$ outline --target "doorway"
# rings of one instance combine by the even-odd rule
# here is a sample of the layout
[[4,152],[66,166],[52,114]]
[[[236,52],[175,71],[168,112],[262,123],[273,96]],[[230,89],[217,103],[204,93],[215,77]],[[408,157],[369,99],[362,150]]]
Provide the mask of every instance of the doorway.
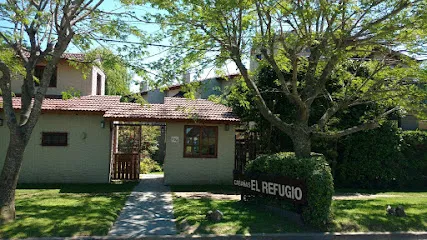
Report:
[[130,122],[113,122],[112,143],[111,177],[112,180],[139,180],[140,173],[146,173],[147,169],[159,166],[163,163],[166,148],[165,135],[166,125],[162,123]]

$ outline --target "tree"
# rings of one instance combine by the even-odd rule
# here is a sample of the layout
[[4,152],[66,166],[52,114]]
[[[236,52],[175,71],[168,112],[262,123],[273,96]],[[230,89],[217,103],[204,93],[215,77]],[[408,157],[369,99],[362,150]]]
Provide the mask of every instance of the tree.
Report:
[[[405,47],[410,51],[425,44],[424,24],[413,24],[426,21],[426,1],[418,0],[393,1],[391,0],[343,1],[235,0],[211,0],[169,1],[151,0],[152,7],[161,10],[152,15],[153,19],[161,24],[175,46],[161,65],[169,71],[178,65],[176,69],[205,67],[209,59],[216,65],[220,65],[230,58],[236,64],[247,86],[253,95],[255,103],[262,116],[291,138],[297,156],[306,157],[310,155],[312,138],[337,138],[364,130],[377,128],[387,116],[402,107],[409,111],[419,109],[420,103],[427,93],[417,86],[426,82],[425,72],[420,71],[420,66],[416,61],[393,50],[399,47]],[[256,83],[256,70],[250,72],[243,63],[248,59],[260,65],[269,65],[277,75],[275,82],[288,101],[292,104],[294,113],[292,119],[283,119],[269,108]],[[339,112],[360,105],[370,104],[373,102],[395,106],[366,119],[362,124],[339,130],[330,129],[329,125],[334,116]],[[312,112],[314,103],[319,97],[327,100],[320,117],[315,120]],[[332,80],[336,81],[332,89],[325,88]],[[366,74],[360,74],[359,69],[367,70]]]
[[[2,55],[0,59],[0,86],[2,93],[5,117],[10,133],[10,140],[5,158],[5,162],[0,175],[0,222],[12,221],[15,217],[15,191],[17,183],[25,149],[35,126],[41,113],[42,103],[55,67],[72,40],[83,42],[87,42],[87,33],[95,30],[95,19],[98,15],[96,9],[102,4],[103,0],[79,0],[75,1],[67,0],[54,1],[50,0],[41,0],[37,1],[8,1],[0,4],[0,16],[3,22],[10,24],[11,28],[2,28],[0,32]],[[21,103],[21,108],[18,115],[12,107],[12,100],[11,81],[17,68],[23,75]],[[47,64],[42,77],[39,81],[39,87],[34,88],[34,70],[36,65],[44,60]],[[22,67],[15,67],[17,62]]]

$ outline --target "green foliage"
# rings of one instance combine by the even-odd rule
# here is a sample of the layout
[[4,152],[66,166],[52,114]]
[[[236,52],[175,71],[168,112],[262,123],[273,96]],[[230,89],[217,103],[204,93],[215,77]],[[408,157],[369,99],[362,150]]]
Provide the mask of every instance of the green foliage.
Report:
[[[106,82],[105,95],[127,95],[131,93],[129,88],[132,80],[132,75],[128,68],[127,69],[127,64],[123,58],[113,53],[110,49],[102,48],[98,48],[87,53],[86,58],[92,62],[94,62],[98,67],[102,69],[106,76]],[[98,62],[95,60],[101,60]]]
[[365,188],[386,188],[395,186],[399,182],[403,181],[402,169],[403,157],[399,150],[400,138],[399,131],[396,127],[392,127],[389,123],[375,130],[361,132],[345,138],[342,142],[343,147],[342,158],[338,166],[336,179],[339,184],[344,187]]
[[245,172],[249,173],[259,173],[280,176],[285,176],[291,178],[303,180],[307,187],[307,205],[302,207],[302,215],[305,222],[315,227],[324,228],[330,220],[330,216],[332,197],[334,190],[334,186],[330,168],[323,156],[318,154],[312,154],[312,156],[308,158],[297,158],[293,152],[283,152],[272,155],[264,155],[260,156],[248,164]]
[[[427,41],[424,28],[426,11],[425,1],[391,1],[387,0],[347,1],[266,1],[260,0],[238,1],[212,0],[187,1],[151,0],[151,5],[156,11],[147,17],[162,25],[165,34],[176,47],[169,50],[167,55],[152,66],[159,69],[158,78],[165,79],[179,75],[189,69],[199,72],[209,67],[221,67],[233,60],[246,84],[249,99],[245,100],[238,96],[234,96],[237,104],[247,108],[247,102],[253,102],[256,110],[269,122],[291,138],[295,146],[303,146],[295,149],[299,156],[309,156],[311,137],[338,138],[358,131],[375,128],[399,107],[418,113],[425,105],[420,104],[427,95],[418,85],[427,82],[427,75],[418,61],[393,50],[396,46],[408,47],[412,45],[424,46]],[[366,114],[354,119],[360,124],[341,129],[337,128],[337,115],[359,105]],[[268,88],[258,79],[259,71],[264,66],[270,66],[276,77],[268,81]],[[251,61],[249,72],[245,64],[246,60]],[[287,114],[277,110],[286,106]],[[305,139],[306,144],[301,144],[296,139]]]
[[403,131],[402,134],[401,151],[405,158],[409,163],[411,167],[409,172],[407,173],[410,177],[407,185],[415,183],[421,183],[421,186],[426,187],[427,185],[427,131],[421,131]]
[[[0,54],[0,61],[4,62],[9,68],[11,72],[11,74],[15,76],[20,75],[24,75],[25,73],[25,69],[23,66],[21,61],[17,58],[16,57],[14,51],[7,47],[6,45],[2,44],[2,42],[0,39],[0,52],[3,54]],[[0,77],[4,74],[0,72]]]
[[154,158],[154,157],[159,149],[158,144],[158,138],[160,135],[160,127],[158,126],[141,126],[141,130],[142,146],[141,153],[145,156],[149,157]]
[[81,92],[80,91],[75,89],[72,87],[70,88],[65,91],[61,92],[62,95],[62,99],[65,100],[71,99],[74,98],[79,98],[81,96]]
[[119,126],[118,137],[118,151],[128,153],[136,152],[140,152],[145,157],[149,157],[153,155],[157,152],[158,148],[158,139],[157,139],[160,135],[160,126],[128,125]]
[[161,172],[163,171],[161,166],[155,161],[148,157],[144,158],[143,158],[140,163],[140,173],[143,174],[151,173],[156,172]]
[[402,134],[403,139],[402,146],[402,152],[407,153],[412,153],[416,154],[423,153],[427,153],[426,148],[427,150],[427,131],[422,131],[418,130],[416,131],[403,131]]
[[[293,151],[292,141],[288,135],[281,131],[266,119],[265,119],[256,106],[253,96],[242,79],[238,79],[236,84],[232,85],[227,93],[222,95],[220,101],[232,107],[234,112],[244,121],[252,121],[256,123],[255,130],[260,134],[259,149],[260,153],[274,153],[284,151]],[[294,105],[289,101],[276,83],[277,75],[271,67],[267,66],[258,70],[256,79],[256,83],[266,104],[275,115],[288,122],[294,121],[297,114],[297,110]],[[371,119],[393,106],[370,103],[349,107],[337,113],[329,122],[327,126],[329,131],[336,131],[353,127],[364,123],[367,119]],[[328,99],[324,98],[318,98],[313,103],[311,107],[311,116],[309,120],[310,125],[315,124],[322,116],[324,112],[330,104]],[[333,144],[338,140],[334,139],[321,139],[317,141],[315,139],[312,141],[313,151],[317,152],[321,151],[326,156],[328,160],[336,158],[336,154],[332,151],[323,151],[324,147],[319,146]],[[327,90],[332,92],[336,85],[339,81],[336,79],[327,85]],[[388,118],[396,118],[397,113],[392,113]],[[290,78],[291,76],[284,72],[285,75]]]
[[[141,158],[140,167],[141,173],[145,173],[156,172],[161,171],[161,164],[163,159],[156,159],[159,149],[158,138],[160,135],[160,126],[137,126],[139,125],[131,126],[124,126],[119,126],[118,137],[118,147],[117,151],[124,153],[140,153]],[[154,159],[158,160],[159,161],[152,160]]]
[[340,142],[339,151],[340,152],[336,170],[336,183],[341,187],[379,189],[410,188],[418,188],[426,186],[425,182],[427,174],[427,137],[427,133],[419,131],[411,131],[403,132],[390,123],[386,123],[381,127],[377,129],[358,133],[347,137]]

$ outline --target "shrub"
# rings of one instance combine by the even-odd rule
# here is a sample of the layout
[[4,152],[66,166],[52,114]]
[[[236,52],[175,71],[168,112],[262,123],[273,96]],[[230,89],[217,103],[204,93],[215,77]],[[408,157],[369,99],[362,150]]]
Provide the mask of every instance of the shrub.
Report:
[[340,141],[338,158],[335,178],[337,186],[348,188],[383,189],[417,188],[425,186],[425,177],[427,174],[427,132],[415,131],[402,131],[390,123],[386,123],[377,129],[356,133],[346,137]]
[[399,149],[401,139],[398,128],[390,124],[386,124],[381,127],[374,130],[360,132],[348,136],[341,141],[341,154],[337,170],[336,183],[341,187],[363,188],[376,189],[393,188],[397,187],[399,181],[404,181],[402,171],[406,164],[402,155]]
[[315,227],[323,228],[329,221],[330,217],[330,209],[334,190],[333,183],[333,179],[331,174],[331,170],[322,154],[314,154],[309,158],[297,158],[294,153],[288,152],[285,152],[272,155],[264,155],[260,156],[248,164],[246,171],[249,174],[266,174],[278,176],[285,176],[291,178],[303,180],[305,182],[307,190],[307,205],[302,206],[301,212],[304,222],[305,222]]
[[427,153],[427,131],[422,131],[416,130],[418,131],[403,131],[402,134],[403,141],[402,144],[402,152],[406,153],[407,154],[413,153],[422,155]]
[[146,158],[148,157],[144,158],[143,158],[140,163],[140,172],[141,174],[145,174],[155,172],[160,172],[162,171],[162,167],[155,161],[150,158]]
[[408,167],[407,171],[408,179],[407,183],[405,185],[418,188],[427,186],[427,131],[402,131],[402,136],[401,151],[405,158],[407,162]]

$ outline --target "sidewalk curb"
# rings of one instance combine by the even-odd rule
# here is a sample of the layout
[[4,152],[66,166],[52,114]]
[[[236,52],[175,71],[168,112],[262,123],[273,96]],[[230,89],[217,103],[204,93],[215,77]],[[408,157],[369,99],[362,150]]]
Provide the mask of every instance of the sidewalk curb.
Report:
[[[238,240],[243,239],[264,239],[268,240],[285,239],[322,239],[326,240],[333,239],[346,239],[385,239],[389,240],[396,239],[427,240],[427,232],[356,232],[352,233],[340,232],[336,233],[327,232],[323,233],[290,233],[258,234],[244,235],[246,234],[226,235],[205,234],[197,235],[147,235],[136,238],[130,238],[133,239],[139,239],[143,240],[148,239],[234,239]],[[32,238],[27,238],[27,240],[109,240],[130,239],[122,237],[97,236],[91,237],[70,237],[62,238],[58,237]]]

